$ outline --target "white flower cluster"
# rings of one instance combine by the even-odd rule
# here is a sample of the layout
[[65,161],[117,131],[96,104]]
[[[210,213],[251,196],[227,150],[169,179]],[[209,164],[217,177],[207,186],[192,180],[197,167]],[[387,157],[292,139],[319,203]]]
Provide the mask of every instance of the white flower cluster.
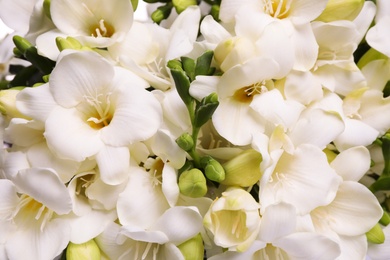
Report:
[[[385,248],[390,246],[389,201],[386,190],[390,190],[390,138],[385,135],[390,128],[390,101],[388,85],[390,78],[390,1],[335,0],[240,0],[205,1],[199,6],[193,1],[183,8],[186,1],[168,1],[153,14],[166,15],[165,9],[172,11],[169,19],[158,24],[152,21],[142,22],[133,19],[135,0],[2,0],[0,4],[0,17],[15,33],[2,41],[0,52],[0,76],[8,85],[0,91],[1,136],[4,146],[0,153],[0,259],[50,260],[64,253],[70,259],[347,259],[389,259]],[[39,76],[34,82],[19,80],[28,73]],[[25,65],[11,80],[8,68],[19,67]],[[208,15],[211,6],[204,2],[211,3],[220,16]],[[363,49],[365,53],[356,61],[356,54]],[[12,36],[17,48],[12,54]]]

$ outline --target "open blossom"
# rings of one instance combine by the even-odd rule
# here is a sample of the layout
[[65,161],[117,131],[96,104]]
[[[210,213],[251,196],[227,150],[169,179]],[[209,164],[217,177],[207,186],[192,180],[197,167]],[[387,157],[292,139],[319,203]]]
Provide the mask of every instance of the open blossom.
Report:
[[[115,68],[96,54],[92,52],[77,52],[64,56],[58,63],[52,74],[48,84],[36,88],[26,89],[20,93],[17,103],[20,111],[45,123],[45,137],[50,148],[58,157],[81,161],[93,156],[97,161],[103,181],[112,184],[118,184],[126,179],[129,162],[129,151],[128,146],[134,142],[144,140],[150,137],[156,132],[161,120],[161,109],[158,102],[151,93],[145,90],[147,83],[130,72],[120,68]],[[41,102],[42,97],[45,97],[45,103]]]

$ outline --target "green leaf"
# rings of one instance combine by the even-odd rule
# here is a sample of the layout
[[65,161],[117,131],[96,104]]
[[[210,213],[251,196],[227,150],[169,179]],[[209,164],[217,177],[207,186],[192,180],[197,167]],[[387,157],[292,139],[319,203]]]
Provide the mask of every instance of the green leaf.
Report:
[[372,184],[369,188],[373,193],[378,192],[376,191],[390,190],[390,176],[381,176],[377,181]]
[[195,69],[196,65],[194,60],[190,58],[186,57],[181,57],[181,59],[183,67],[184,70],[190,79],[191,83],[194,79],[195,81]]

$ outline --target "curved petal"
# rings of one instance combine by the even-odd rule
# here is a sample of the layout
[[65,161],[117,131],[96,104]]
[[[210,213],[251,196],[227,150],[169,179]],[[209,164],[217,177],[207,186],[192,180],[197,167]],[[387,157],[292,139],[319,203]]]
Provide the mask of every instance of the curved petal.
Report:
[[315,78],[311,72],[292,71],[286,76],[286,80],[284,86],[284,94],[286,97],[286,99],[294,100],[306,105],[314,101],[321,99],[323,95],[322,84]]
[[175,168],[174,168],[168,164],[165,164],[163,170],[162,177],[163,181],[162,186],[162,190],[170,206],[173,207],[175,206],[179,198],[180,192],[179,187],[177,182],[178,176],[177,172],[176,172]]
[[[10,220],[12,217],[13,212],[16,207],[19,200],[14,184],[9,180],[5,179],[0,179],[0,210],[0,218],[2,221],[6,220]],[[1,240],[0,240],[1,243],[3,241]]]
[[310,1],[312,0],[293,0],[291,6],[289,17],[293,20],[294,23],[307,23],[313,20],[319,16],[325,8],[327,4],[328,1],[326,0]]
[[16,145],[24,147],[28,147],[38,143],[44,141],[43,133],[44,129],[44,125],[42,122],[33,120],[30,121],[25,119],[19,118],[12,118],[8,126],[4,132],[4,141]]
[[[166,243],[170,240],[169,239],[163,232],[156,230],[158,231],[152,231],[146,230],[148,231],[132,226],[125,226],[127,225],[123,226],[120,232],[120,234],[130,238],[137,241],[162,244]],[[120,237],[118,237],[118,240],[123,239]]]
[[45,125],[46,129],[44,135],[47,141],[47,143],[52,152],[61,158],[79,161],[83,161],[87,157],[92,156],[99,152],[103,145],[103,144],[99,137],[99,132],[89,126],[87,122],[83,121],[79,112],[75,109],[67,109],[60,107],[56,107],[46,121]]
[[50,78],[50,90],[56,102],[63,107],[70,108],[76,106],[82,101],[87,102],[86,97],[94,98],[98,99],[99,95],[110,92],[110,83],[114,76],[114,71],[112,66],[100,56],[94,52],[90,51],[83,51],[68,54],[62,57],[52,72]]
[[262,216],[259,235],[260,240],[271,243],[281,237],[291,234],[295,230],[297,219],[296,210],[293,205],[281,202],[281,203],[270,205],[266,208]]
[[386,33],[389,29],[390,25],[390,16],[387,15],[378,21],[377,22],[367,33],[366,38],[368,44],[375,49],[389,57],[390,57],[390,47],[389,49],[390,41],[390,36]]
[[208,15],[203,19],[201,24],[200,26],[200,30],[206,41],[212,43],[217,44],[231,36],[230,34],[220,23],[216,22],[214,18],[210,15]]
[[[149,230],[161,231],[168,236],[169,241],[177,245],[193,237],[201,231],[202,227],[202,218],[200,214],[195,210],[191,208],[178,206],[171,208],[164,212],[164,213]],[[174,221],[176,220],[180,219],[180,221]]]
[[307,71],[313,68],[318,56],[318,45],[311,27],[310,24],[305,24],[301,25],[295,25],[294,29],[294,33],[292,35],[292,40],[294,45],[295,61],[293,69],[301,71]]
[[32,168],[19,171],[12,180],[15,184],[15,186],[26,194],[30,196],[41,203],[45,206],[51,209],[60,215],[69,213],[72,209],[72,201],[69,194],[67,189],[60,179],[51,169],[40,168]]
[[103,146],[100,150],[96,155],[96,159],[100,174],[101,180],[105,183],[111,185],[116,185],[120,184],[126,180],[127,181],[130,164],[130,152],[128,147],[121,147]]
[[[357,259],[367,259],[367,246],[368,248],[367,238],[365,234],[364,235],[349,237],[351,236],[339,236],[339,243],[341,250],[341,254],[338,259],[342,260]],[[374,258],[372,259],[377,259],[379,260],[379,258]]]
[[337,156],[330,164],[333,169],[335,169],[338,174],[342,177],[344,181],[359,181],[367,172],[370,168],[371,161],[370,154],[367,148],[363,146],[357,146],[343,151],[339,154]]

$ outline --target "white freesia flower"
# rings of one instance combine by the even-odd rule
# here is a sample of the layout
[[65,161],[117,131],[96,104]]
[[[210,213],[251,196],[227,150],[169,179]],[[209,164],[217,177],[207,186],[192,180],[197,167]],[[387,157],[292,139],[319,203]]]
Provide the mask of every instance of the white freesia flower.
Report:
[[212,232],[215,244],[233,251],[246,251],[251,245],[257,236],[260,228],[260,219],[259,210],[260,206],[249,193],[242,189],[232,187],[223,192],[221,197],[216,199],[211,205],[209,210],[206,214],[203,221],[206,228]]
[[[113,67],[93,52],[77,52],[64,56],[58,63],[51,76],[49,85],[23,90],[19,96],[18,107],[25,114],[42,121],[45,123],[45,137],[51,150],[60,157],[78,161],[82,161],[89,157],[95,156],[100,170],[102,181],[111,184],[118,184],[127,178],[127,172],[129,165],[129,145],[137,141],[144,140],[152,136],[157,130],[161,121],[161,109],[158,102],[151,93],[146,91],[147,83],[130,72],[123,69]],[[46,102],[41,102],[42,98]]]
[[[1,190],[1,198],[0,221],[1,225],[12,231],[8,233],[4,239],[4,244],[6,253],[9,259],[45,259],[50,260],[62,252],[68,243],[70,238],[70,226],[67,220],[61,218],[61,216],[69,213],[72,209],[72,204],[70,196],[65,186],[54,172],[48,169],[33,168],[20,171],[12,178],[12,182],[8,180],[0,180]],[[21,246],[25,250],[20,250]]]

